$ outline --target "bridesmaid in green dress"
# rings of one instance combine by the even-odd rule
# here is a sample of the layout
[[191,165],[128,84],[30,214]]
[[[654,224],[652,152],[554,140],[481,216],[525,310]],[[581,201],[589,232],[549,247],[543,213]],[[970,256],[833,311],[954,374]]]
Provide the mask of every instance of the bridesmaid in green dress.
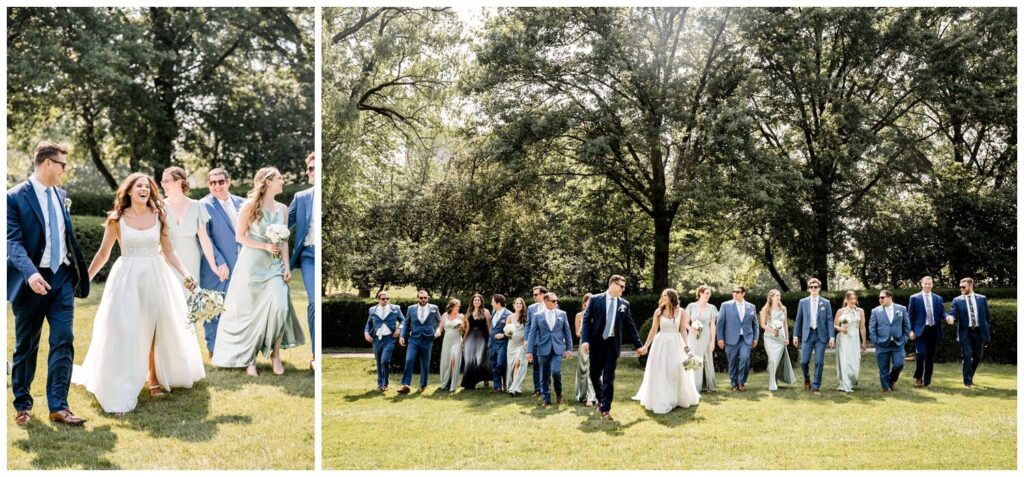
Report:
[[[186,196],[189,190],[186,172],[181,167],[173,166],[164,170],[161,182],[166,197],[164,205],[166,210],[168,233],[175,251],[190,274],[195,277],[200,277],[201,260],[204,256],[208,263],[216,264],[212,243],[207,233],[205,225],[210,219],[204,207],[197,201]],[[225,264],[215,271],[222,282],[228,277],[228,269]]]
[[[706,285],[700,285],[696,291],[697,301],[689,304],[684,311],[692,318],[687,340],[692,354],[702,358],[704,364],[703,371],[694,371],[695,383],[699,392],[715,391],[715,375],[713,357],[714,345],[716,341],[718,309],[709,302],[712,292],[711,288]],[[700,330],[696,330],[699,325]]]
[[521,388],[527,366],[525,339],[525,327],[527,308],[525,302],[522,298],[516,298],[513,304],[514,313],[507,318],[504,332],[509,338],[507,350],[507,369],[506,373],[507,391],[513,398],[522,394]]
[[443,319],[442,333],[443,337],[440,362],[440,386],[442,390],[446,390],[455,393],[461,371],[462,353],[462,347],[465,319],[460,312],[461,302],[457,299],[451,299],[447,305]]
[[862,353],[866,350],[867,345],[866,322],[863,309],[857,307],[857,297],[855,291],[847,291],[844,300],[844,307],[837,311],[834,321],[834,328],[836,332],[836,364],[839,384],[838,390],[845,392],[852,392],[858,381]]
[[781,304],[781,294],[779,290],[774,289],[769,292],[766,303],[760,311],[760,325],[764,332],[764,346],[767,354],[768,364],[769,392],[778,390],[777,380],[790,385],[796,381],[787,347],[788,335],[787,309]]
[[[596,403],[596,396],[594,388],[590,378],[590,359],[589,354],[581,349],[577,355],[576,386],[576,398],[578,402],[585,403],[585,407],[593,407]],[[576,316],[575,321],[576,337],[581,339],[582,322],[584,313],[581,311]],[[587,305],[592,295],[588,293],[583,296],[581,310],[586,310]]]
[[258,171],[254,179],[254,186],[238,214],[236,240],[242,245],[225,299],[225,310],[219,321],[217,335],[217,350],[211,362],[214,366],[232,368],[245,367],[248,375],[257,376],[255,361],[258,354],[270,357],[274,374],[279,375],[285,373],[279,350],[304,345],[304,334],[290,298],[288,283],[291,278],[287,239],[280,244],[273,244],[267,236],[267,230],[272,224],[287,226],[287,207],[273,199],[283,190],[283,179],[277,168],[265,167]]

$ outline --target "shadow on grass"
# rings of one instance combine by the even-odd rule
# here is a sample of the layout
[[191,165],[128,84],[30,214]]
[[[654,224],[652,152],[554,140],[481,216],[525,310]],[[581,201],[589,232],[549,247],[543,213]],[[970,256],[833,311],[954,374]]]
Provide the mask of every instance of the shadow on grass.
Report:
[[243,368],[220,368],[212,366],[207,366],[207,381],[212,388],[218,390],[237,390],[242,387],[252,384],[263,386],[277,387],[289,395],[306,398],[314,398],[315,392],[314,371],[307,368],[299,369],[287,361],[283,362],[284,374],[280,376],[273,374],[271,363],[257,361],[257,371],[260,376],[253,378],[248,376]]
[[108,424],[92,429],[87,422],[84,427],[72,427],[45,422],[35,419],[25,428],[29,438],[15,441],[14,445],[31,456],[31,467],[38,469],[75,468],[116,470],[120,468],[105,456],[113,450],[118,438]]

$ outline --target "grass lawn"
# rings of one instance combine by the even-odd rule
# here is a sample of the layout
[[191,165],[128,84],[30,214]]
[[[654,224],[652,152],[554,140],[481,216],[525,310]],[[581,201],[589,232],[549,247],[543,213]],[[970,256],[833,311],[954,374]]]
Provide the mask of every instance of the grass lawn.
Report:
[[[118,418],[104,413],[92,395],[79,385],[71,385],[69,405],[77,415],[89,420],[82,429],[48,423],[45,393],[49,327],[44,325],[32,394],[35,400],[32,420],[26,428],[15,425],[13,407],[8,407],[8,469],[312,469],[314,464],[314,375],[308,368],[310,349],[308,344],[281,352],[286,371],[282,377],[273,375],[269,361],[261,357],[257,361],[260,374],[259,378],[248,378],[242,369],[220,369],[209,365],[200,327],[197,331],[206,364],[207,377],[190,389],[175,388],[171,394],[156,399],[150,398],[140,382],[140,397],[138,407],[125,417]],[[104,289],[94,284],[88,299],[76,301],[75,322],[75,364],[81,364],[91,339],[93,318]],[[295,274],[290,286],[293,303],[305,330],[307,301],[300,274]],[[7,343],[9,360],[14,349],[14,316],[8,303]],[[14,401],[8,374],[7,406]]]
[[[392,390],[382,394],[375,390],[374,360],[362,358],[327,358],[323,364],[323,459],[325,469],[891,469],[1015,469],[1017,461],[1017,367],[982,363],[973,391],[962,388],[959,364],[937,364],[931,389],[913,389],[913,362],[909,362],[894,396],[881,396],[874,354],[864,354],[858,390],[851,395],[832,390],[836,384],[834,354],[827,355],[822,395],[813,398],[800,384],[769,394],[766,373],[751,374],[746,393],[723,391],[703,395],[700,405],[657,416],[630,399],[639,387],[643,372],[634,359],[623,358],[618,368],[612,414],[617,421],[605,423],[593,409],[573,404],[576,358],[563,365],[567,404],[543,409],[538,398],[529,397],[531,378],[526,376],[523,397],[492,396],[487,388],[448,394],[437,389],[438,376],[433,374],[424,394],[397,395],[401,376],[391,375]],[[728,376],[720,372],[716,381],[720,388],[728,385]]]

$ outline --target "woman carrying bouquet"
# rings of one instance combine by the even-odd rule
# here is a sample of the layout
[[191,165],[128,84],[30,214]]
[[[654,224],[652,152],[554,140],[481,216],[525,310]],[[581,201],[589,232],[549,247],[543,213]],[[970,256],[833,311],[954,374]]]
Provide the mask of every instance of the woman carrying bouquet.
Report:
[[460,313],[461,301],[453,298],[448,302],[443,319],[442,331],[443,337],[440,362],[440,388],[454,393],[457,389],[461,369],[463,336],[465,328],[465,316]]
[[637,350],[641,356],[649,351],[642,384],[633,399],[638,400],[647,409],[657,414],[666,414],[676,407],[688,408],[699,403],[700,396],[695,383],[693,369],[684,369],[683,362],[690,357],[690,348],[686,345],[689,326],[689,315],[679,307],[679,297],[674,289],[669,288],[662,292],[658,307],[653,316],[652,326],[644,346]]
[[694,373],[696,386],[699,392],[707,391],[712,392],[716,391],[715,383],[715,375],[713,355],[717,332],[717,319],[719,312],[716,306],[709,302],[712,292],[711,287],[702,284],[696,290],[697,301],[689,304],[686,308],[685,312],[691,320],[689,337],[687,341],[693,355],[703,360],[703,368]]
[[289,266],[287,241],[277,242],[272,237],[287,236],[287,207],[273,199],[283,190],[283,179],[277,168],[265,167],[257,172],[253,181],[254,185],[239,213],[236,231],[237,242],[242,245],[225,300],[225,309],[220,318],[217,331],[217,347],[211,363],[216,366],[234,368],[245,367],[248,375],[257,377],[256,358],[260,352],[271,359],[274,375],[284,374],[279,351],[304,344],[304,335],[290,298],[288,284],[291,278]]
[[774,289],[769,292],[766,303],[760,311],[760,325],[764,331],[764,343],[768,361],[769,392],[778,390],[777,382],[780,381],[787,384],[795,383],[795,378],[787,347],[787,332],[788,328],[786,307],[781,304],[781,291]]
[[858,381],[861,355],[867,346],[866,322],[863,309],[857,306],[857,297],[855,291],[847,291],[844,298],[844,307],[837,311],[833,325],[837,333],[836,340],[836,364],[839,384],[838,390],[845,392],[852,392]]

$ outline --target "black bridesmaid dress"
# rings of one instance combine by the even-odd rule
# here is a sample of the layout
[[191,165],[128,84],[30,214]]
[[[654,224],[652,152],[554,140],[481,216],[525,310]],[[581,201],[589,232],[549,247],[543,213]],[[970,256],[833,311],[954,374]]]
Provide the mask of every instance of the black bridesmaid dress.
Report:
[[464,341],[463,364],[462,368],[463,372],[461,386],[466,389],[474,389],[479,382],[488,383],[492,377],[487,352],[488,335],[486,317],[480,317],[480,319],[469,319],[469,331]]

